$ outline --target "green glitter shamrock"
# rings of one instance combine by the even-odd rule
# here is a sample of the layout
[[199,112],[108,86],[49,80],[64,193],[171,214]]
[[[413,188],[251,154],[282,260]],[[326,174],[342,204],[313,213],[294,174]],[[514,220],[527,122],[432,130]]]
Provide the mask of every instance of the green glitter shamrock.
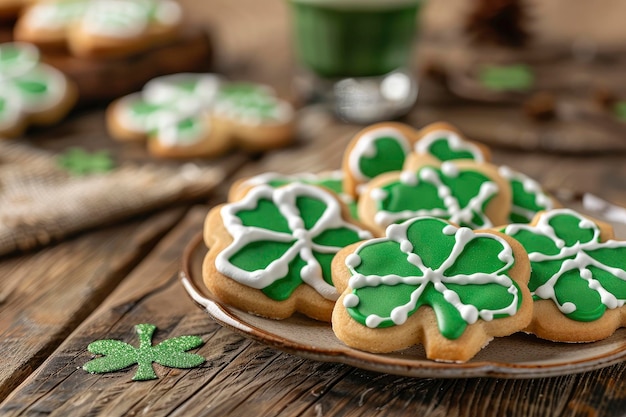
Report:
[[535,81],[535,77],[533,72],[527,65],[517,64],[518,65],[498,66],[487,66],[482,68],[478,76],[481,83],[485,88],[495,91],[526,91],[532,88]]
[[430,306],[435,313],[440,333],[451,341],[459,338],[468,326],[479,319],[490,320],[515,315],[521,305],[521,291],[509,274],[515,263],[511,247],[503,238],[491,233],[475,233],[467,228],[458,228],[443,220],[431,217],[418,217],[390,226],[386,232],[387,237],[366,241],[346,258],[345,262],[351,274],[349,282],[350,292],[344,296],[343,304],[353,319],[370,328],[383,328],[402,324],[422,306]]
[[111,171],[115,166],[114,162],[109,152],[105,150],[90,153],[81,148],[70,148],[63,154],[58,157],[58,165],[62,168],[77,176],[82,176],[94,173],[102,173]]
[[557,209],[541,213],[534,226],[521,224],[513,224],[506,227],[503,232],[519,241],[528,252],[531,263],[531,278],[528,286],[535,300],[552,300],[562,313],[572,320],[587,322],[601,318],[606,310],[623,307],[626,301],[626,242],[613,240],[602,242],[600,238],[601,231],[597,224],[570,209]]
[[152,336],[157,326],[150,324],[139,324],[134,326],[140,341],[138,349],[124,342],[116,340],[100,340],[90,343],[87,348],[90,353],[104,356],[91,360],[83,365],[84,370],[91,373],[105,373],[117,371],[138,364],[138,369],[132,379],[137,381],[158,379],[152,365],[153,361],[169,368],[190,368],[198,366],[205,362],[205,357],[196,354],[184,353],[188,350],[196,348],[203,344],[203,340],[197,336],[182,336],[168,339],[152,347]]

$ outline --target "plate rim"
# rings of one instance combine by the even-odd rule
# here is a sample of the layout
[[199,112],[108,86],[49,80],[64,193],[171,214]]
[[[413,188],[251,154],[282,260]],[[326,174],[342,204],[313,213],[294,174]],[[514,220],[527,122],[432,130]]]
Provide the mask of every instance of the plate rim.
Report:
[[235,309],[224,304],[213,298],[197,285],[192,270],[193,254],[199,249],[205,249],[202,231],[198,232],[185,247],[183,252],[179,279],[189,297],[215,321],[222,326],[269,346],[294,355],[323,362],[340,363],[372,371],[411,377],[450,378],[466,378],[485,377],[511,379],[528,379],[567,375],[595,370],[610,366],[626,360],[626,340],[622,346],[589,359],[581,359],[551,364],[542,364],[530,365],[485,361],[460,363],[440,362],[418,359],[404,359],[361,351],[347,346],[343,349],[327,349],[305,345],[281,337],[238,318],[230,309]]

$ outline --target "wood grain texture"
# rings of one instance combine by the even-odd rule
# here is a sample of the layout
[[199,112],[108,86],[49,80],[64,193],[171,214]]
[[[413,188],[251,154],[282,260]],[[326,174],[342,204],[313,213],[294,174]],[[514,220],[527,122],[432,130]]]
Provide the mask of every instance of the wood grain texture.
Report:
[[0,353],[0,398],[4,398],[57,347],[60,342],[87,316],[145,255],[166,231],[173,227],[183,214],[185,208],[178,208],[80,236],[40,252],[9,258],[0,263]]
[[[269,171],[282,173],[315,172],[339,168],[345,144],[362,126],[342,124],[317,106],[299,110],[298,141],[290,148],[254,157],[236,154],[214,161],[196,161],[192,163],[220,165],[230,173],[209,204],[195,207],[181,220],[185,208],[169,210],[104,229],[91,231],[36,253],[0,260],[0,398],[6,397],[0,405],[1,416],[292,416],[366,416],[489,417],[502,416],[623,417],[626,412],[626,363],[583,374],[531,380],[475,379],[417,379],[370,372],[343,365],[317,362],[286,354],[247,339],[216,324],[189,299],[176,277],[184,245],[200,230],[208,208],[223,201],[230,184],[237,179]],[[282,95],[297,100],[292,90],[293,61],[290,42],[287,2],[280,0],[204,0],[182,0],[196,21],[205,24],[216,41],[216,70],[231,78],[272,83]],[[570,194],[591,192],[617,203],[626,204],[626,171],[621,154],[567,155],[551,152],[550,137],[528,139],[530,145],[541,142],[541,152],[500,145],[493,149],[494,162],[508,165],[541,181],[548,189]],[[97,339],[118,339],[136,345],[133,325],[145,322],[159,326],[153,342],[188,334],[199,334],[206,343],[196,351],[208,360],[201,368],[184,370],[155,366],[158,380],[132,383],[133,369],[95,376],[80,369],[92,356],[85,347]],[[32,132],[24,141],[33,146],[56,151],[79,143],[87,149],[110,149],[122,160],[140,163],[172,163],[150,159],[142,145],[111,142],[104,130],[101,109],[78,109],[65,124]],[[472,126],[479,135],[473,139],[489,143],[494,119],[504,120],[504,135],[517,125],[511,112],[495,110],[488,120],[459,105],[457,98],[431,78],[423,82],[417,107],[403,120],[416,127],[438,120],[452,120],[462,129]],[[440,15],[444,25],[452,17]]]

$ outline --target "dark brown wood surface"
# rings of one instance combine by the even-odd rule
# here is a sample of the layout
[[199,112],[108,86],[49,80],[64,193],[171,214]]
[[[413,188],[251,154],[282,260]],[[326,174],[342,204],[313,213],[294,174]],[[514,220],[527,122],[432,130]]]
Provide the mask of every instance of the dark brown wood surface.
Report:
[[[210,207],[224,200],[229,184],[239,178],[269,171],[285,173],[314,172],[339,168],[344,146],[360,126],[340,123],[318,107],[301,108],[297,143],[290,148],[261,155],[231,155],[215,161],[194,161],[225,167],[230,178],[203,201],[178,204],[78,234],[63,241],[29,253],[0,258],[0,416],[204,416],[602,416],[626,416],[626,363],[587,373],[529,380],[408,378],[366,371],[344,365],[316,362],[277,351],[219,326],[191,301],[177,279],[183,248],[197,234]],[[291,81],[294,72],[287,5],[284,0],[184,0],[193,19],[209,28],[216,45],[215,70],[233,79],[253,80],[274,85],[283,96],[294,98]],[[492,148],[495,162],[523,171],[565,197],[590,192],[615,203],[626,205],[626,166],[623,153],[567,154],[502,146]],[[82,370],[82,365],[93,357],[85,348],[96,339],[117,339],[136,344],[133,325],[146,322],[159,326],[154,341],[187,334],[198,334],[206,342],[197,352],[208,360],[199,368],[183,370],[155,366],[159,380],[132,383],[132,370],[94,376]],[[65,123],[53,128],[32,132],[24,141],[35,147],[57,151],[75,143],[91,149],[110,148],[120,160],[151,161],[141,146],[125,146],[112,142],[104,132],[102,108],[75,112]],[[491,118],[445,95],[433,81],[424,80],[419,105],[403,120],[417,127],[455,113],[457,126],[488,134],[493,120],[515,123],[495,108]]]

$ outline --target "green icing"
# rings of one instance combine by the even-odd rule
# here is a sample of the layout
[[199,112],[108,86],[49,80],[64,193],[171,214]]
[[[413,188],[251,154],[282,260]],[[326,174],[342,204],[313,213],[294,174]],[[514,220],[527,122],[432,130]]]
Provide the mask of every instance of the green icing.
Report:
[[343,247],[361,240],[364,231],[340,218],[339,204],[331,194],[320,188],[299,183],[295,183],[279,188],[262,185],[250,189],[242,201],[226,205],[222,209],[222,218],[227,229],[233,238],[233,242],[217,257],[216,266],[220,272],[244,284],[260,289],[270,298],[279,301],[288,299],[298,286],[305,282],[317,289],[316,285],[332,290],[330,266],[335,253]]
[[[299,272],[306,266],[306,262],[302,260],[301,256],[296,256],[289,265],[288,272],[286,276],[278,280],[266,287],[262,289],[263,293],[270,298],[277,301],[283,301],[288,299],[292,295],[296,288],[300,286],[303,282]],[[261,252],[257,254],[249,254],[252,256],[261,256]],[[272,257],[269,259],[277,259]]]
[[293,183],[300,183],[320,186],[330,190],[337,194],[343,202],[347,205],[352,218],[358,219],[357,206],[357,202],[350,196],[343,192],[343,177],[335,173],[330,173],[327,175],[319,175],[303,174],[291,176],[276,174],[263,174],[253,178],[251,182],[256,183],[266,184],[272,187],[276,188]]
[[17,79],[15,82],[17,87],[25,93],[35,95],[45,94],[48,90],[48,86],[45,82],[31,79]]
[[369,327],[388,327],[401,324],[422,306],[430,306],[435,313],[441,335],[453,340],[461,336],[468,324],[472,324],[478,319],[490,320],[515,314],[521,305],[521,290],[507,274],[514,264],[513,253],[505,240],[490,234],[476,235],[467,229],[457,229],[442,220],[430,217],[418,217],[388,228],[386,238],[376,239],[364,243],[345,260],[352,275],[350,282],[352,293],[343,300],[350,316],[360,323]]
[[431,143],[428,150],[430,154],[431,154],[441,161],[445,161],[465,159],[469,159],[474,160],[475,158],[473,153],[469,151],[465,150],[453,150],[450,145],[448,138],[443,137],[435,140]]
[[141,100],[133,102],[129,108],[131,112],[135,115],[140,117],[148,115],[158,111],[162,110],[164,106],[159,104],[154,104]]
[[236,117],[250,117],[262,120],[268,120],[277,119],[278,101],[270,90],[259,85],[248,83],[232,83],[221,86],[216,98],[216,107],[230,115]]
[[296,198],[296,206],[300,213],[301,218],[304,223],[304,229],[310,230],[320,219],[326,210],[326,205],[324,202],[317,199],[305,196],[301,196]]
[[571,300],[576,298],[576,311],[567,315],[571,319],[584,322],[596,320],[604,314],[606,307],[602,304],[598,292],[590,289],[586,280],[582,279],[578,270],[568,270],[561,274],[559,278],[554,285],[555,298],[560,306]]
[[287,220],[273,201],[264,198],[256,201],[256,208],[251,210],[243,209],[237,212],[237,216],[241,221],[244,226],[260,228],[283,233],[291,233]]
[[[486,176],[480,172],[469,169],[459,170],[456,175],[447,175],[444,170],[431,167],[423,167],[415,174],[407,171],[403,173],[400,179],[389,182],[381,187],[383,197],[376,200],[377,212],[375,221],[381,226],[399,222],[420,215],[429,215],[449,220],[460,225],[476,229],[493,226],[484,213],[486,207],[494,196],[498,193],[497,186]],[[487,183],[492,185],[491,189],[483,188]],[[413,178],[414,174],[415,178],[408,182],[408,177]],[[371,197],[376,199],[375,193]]]
[[537,212],[547,208],[545,205],[537,204],[537,194],[534,192],[529,192],[525,189],[522,181],[513,179],[508,182],[510,183],[512,192],[512,205],[513,207],[509,217],[511,223],[529,223]]
[[613,309],[624,305],[626,295],[626,242],[618,241],[600,242],[600,229],[596,224],[570,209],[560,209],[546,212],[540,216],[535,226],[516,224],[508,226],[504,231],[522,244],[529,254],[531,262],[531,276],[529,287],[535,300],[552,300],[565,316],[573,320],[585,322],[593,321],[602,317],[607,308]]
[[154,346],[152,344],[152,336],[157,326],[150,324],[139,324],[134,326],[140,342],[137,348],[127,343],[116,340],[100,340],[90,343],[87,348],[89,352],[101,356],[84,364],[83,369],[90,373],[105,373],[117,371],[137,364],[138,368],[132,379],[136,381],[158,379],[151,363],[155,362],[161,365],[172,368],[189,368],[196,367],[205,362],[205,358],[199,354],[186,353],[186,351],[199,347],[204,343],[201,337],[195,336],[180,336],[168,339]]
[[265,269],[274,261],[283,257],[293,245],[295,241],[287,242],[263,241],[255,241],[246,245],[228,259],[233,265],[247,271],[253,271]]
[[385,172],[397,171],[402,169],[406,156],[405,148],[399,142],[395,137],[380,137],[375,139],[372,144],[375,150],[375,152],[372,157],[361,155],[358,161],[358,165],[359,169],[364,176],[371,179]]

